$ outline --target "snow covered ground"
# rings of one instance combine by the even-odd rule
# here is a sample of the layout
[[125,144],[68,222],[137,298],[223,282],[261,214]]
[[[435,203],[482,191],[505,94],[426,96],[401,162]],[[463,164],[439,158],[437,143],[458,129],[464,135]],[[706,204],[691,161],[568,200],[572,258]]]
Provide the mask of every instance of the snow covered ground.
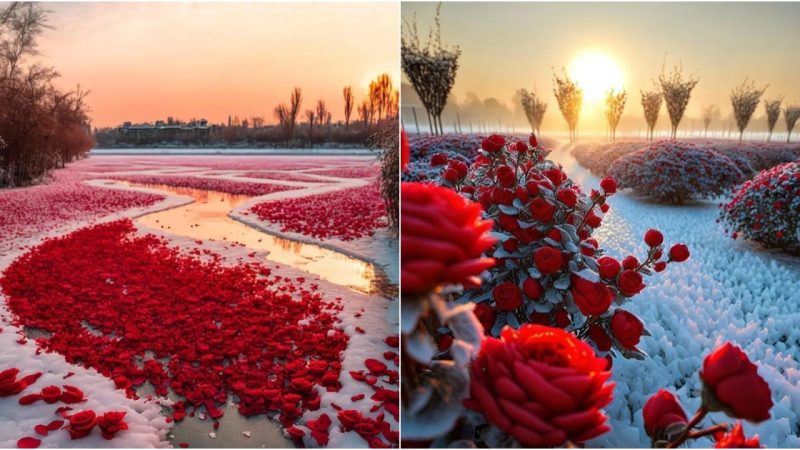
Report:
[[[759,367],[759,372],[771,386],[773,400],[772,419],[758,425],[744,422],[746,434],[757,433],[766,447],[800,447],[800,285],[800,259],[765,250],[751,243],[730,240],[716,222],[718,211],[717,202],[701,202],[680,206],[661,205],[638,199],[623,190],[610,199],[611,209],[595,236],[609,255],[617,257],[645,252],[643,233],[650,228],[661,229],[667,242],[685,242],[691,250],[691,257],[686,263],[670,265],[667,270],[645,281],[650,286],[625,307],[642,319],[652,336],[643,338],[639,347],[650,356],[643,361],[614,359],[613,378],[617,384],[613,402],[607,409],[613,431],[589,442],[589,447],[649,447],[650,442],[644,431],[641,411],[648,398],[662,387],[676,392],[691,415],[699,406],[701,385],[698,375],[704,356],[720,343],[730,341],[741,347]],[[552,152],[550,158],[562,164],[567,174],[587,190],[598,186],[599,180],[575,162],[566,146]],[[714,447],[710,439],[693,440],[693,447]],[[722,413],[710,414],[713,423],[728,420]]]
[[[23,407],[17,405],[18,396],[0,398],[0,447],[15,447],[17,439],[27,436],[41,437],[43,447],[165,447],[182,441],[161,413],[161,405],[154,401],[130,400],[107,379],[96,372],[67,364],[58,354],[38,354],[34,340],[18,343],[23,331],[7,323],[10,316],[0,295],[0,371],[12,367],[20,368],[21,376],[40,370],[45,374],[24,392],[34,392],[51,384],[70,384],[81,388],[89,399],[85,406],[99,411],[124,410],[131,430],[119,433],[113,441],[104,441],[98,434],[86,439],[70,441],[67,432],[55,432],[44,438],[35,434],[32,427],[60,417],[54,415],[55,406],[41,402]],[[307,412],[297,423],[297,427],[306,431],[303,424],[326,413],[332,420],[329,447],[365,447],[369,444],[354,431],[342,432],[338,427],[336,407],[356,410],[368,417],[375,417],[374,408],[383,411],[381,401],[371,399],[372,389],[351,377],[350,372],[364,371],[367,358],[382,360],[393,371],[399,369],[383,355],[398,350],[384,343],[385,337],[397,335],[399,321],[397,301],[381,294],[364,294],[308,274],[302,270],[282,264],[272,274],[287,277],[304,277],[319,285],[319,289],[327,298],[340,298],[344,309],[339,314],[341,328],[349,337],[348,348],[344,351],[340,381],[343,388],[337,392],[328,392],[320,388],[321,406],[319,410]],[[258,201],[279,199],[283,196],[310,195],[316,192],[363,185],[364,180],[308,174],[312,178],[317,178],[323,183],[304,183],[293,181],[248,179],[236,170],[217,167],[182,166],[174,163],[178,156],[148,162],[148,158],[104,157],[91,157],[81,164],[81,170],[97,171],[91,178],[128,174],[170,175],[177,174],[260,183],[266,182],[302,188],[256,197]],[[371,238],[347,242],[320,242],[297,235],[283,235],[290,239],[308,241],[381,266],[393,284],[399,280],[396,239],[382,229]],[[191,440],[204,446],[263,446],[270,443],[256,438],[266,436],[251,427],[275,428],[276,424],[253,421],[227,423],[224,419],[215,440]],[[0,257],[0,273],[16,258],[48,236],[60,236],[91,223],[78,220],[14,244],[16,248]],[[188,197],[159,192],[166,198],[150,206],[129,210],[91,221],[96,224],[124,217],[138,217],[192,202]],[[328,169],[349,165],[359,166],[374,158],[357,158],[319,157],[298,162],[296,158],[279,159],[278,165]],[[231,245],[231,241],[206,241],[202,247],[221,254],[230,262],[248,259],[253,250],[245,246]],[[164,236],[170,243],[189,251],[197,246],[194,238],[143,226],[137,223],[140,233],[150,232]],[[86,184],[103,189],[113,188],[108,181],[90,180]],[[392,430],[398,430],[398,423],[391,414],[385,414]],[[394,390],[398,387],[380,379],[375,386]],[[307,432],[303,439],[306,446],[319,446]],[[113,189],[156,191],[116,184]],[[234,424],[251,428],[231,430],[222,428]],[[353,401],[351,397],[367,392],[365,399]],[[209,420],[203,438],[213,431]],[[234,408],[226,408],[228,417],[237,414]],[[273,441],[272,445],[287,445],[288,441]],[[293,167],[286,172],[305,171]],[[66,380],[61,378],[70,372],[75,372]],[[244,221],[251,222],[253,217],[244,216]],[[331,164],[318,164],[326,158]],[[127,164],[133,170],[124,170]],[[239,219],[238,214],[230,216]]]

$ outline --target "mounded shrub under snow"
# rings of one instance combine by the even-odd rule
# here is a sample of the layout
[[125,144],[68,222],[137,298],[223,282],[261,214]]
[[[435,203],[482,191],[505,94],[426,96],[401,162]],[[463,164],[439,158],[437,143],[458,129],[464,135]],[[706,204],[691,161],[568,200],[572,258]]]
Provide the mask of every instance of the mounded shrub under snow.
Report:
[[644,141],[627,141],[610,143],[606,142],[600,143],[580,144],[573,149],[572,154],[580,164],[590,170],[592,174],[602,177],[607,175],[610,167],[617,159],[640,149],[647,145]]
[[734,186],[744,180],[744,175],[733,160],[711,149],[690,143],[675,141],[660,141],[618,159],[610,167],[609,174],[616,179],[620,188],[631,188],[638,194],[652,199],[658,202],[668,202],[679,204],[691,199],[714,198],[724,194]]
[[740,235],[759,242],[769,247],[780,248],[800,254],[800,161],[783,164],[761,172],[754,178],[741,185],[733,199],[722,207],[720,218],[735,240]]
[[729,157],[739,164],[739,161],[746,161],[753,168],[753,173],[748,176],[748,179],[758,172],[763,170],[768,169],[783,163],[794,161],[800,158],[800,145],[796,144],[776,143],[746,143],[718,143],[713,146],[714,150],[724,155]]

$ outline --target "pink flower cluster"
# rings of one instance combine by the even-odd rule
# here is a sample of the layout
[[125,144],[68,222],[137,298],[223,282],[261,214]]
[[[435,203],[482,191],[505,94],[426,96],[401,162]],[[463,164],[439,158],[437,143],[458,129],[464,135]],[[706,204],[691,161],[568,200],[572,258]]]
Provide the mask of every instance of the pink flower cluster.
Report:
[[222,192],[238,195],[259,196],[272,193],[295,189],[298,188],[289,186],[265,183],[255,183],[216,178],[174,175],[128,175],[124,176],[113,176],[108,178],[150,185],[164,185]]
[[692,199],[714,198],[726,193],[737,184],[744,181],[744,174],[731,159],[709,148],[679,141],[660,141],[618,159],[609,167],[609,174],[617,180],[620,188],[630,188],[640,195],[657,201],[679,204]]
[[[349,337],[338,328],[337,313],[342,307],[339,301],[325,301],[315,285],[305,286],[305,280],[271,277],[269,268],[258,263],[223,265],[219,256],[207,251],[200,257],[182,254],[153,235],[137,236],[131,220],[122,220],[79,230],[64,237],[48,240],[11,264],[0,281],[16,326],[40,329],[48,334],[35,340],[39,347],[62,354],[67,362],[93,368],[111,379],[131,397],[137,397],[133,388],[149,381],[158,396],[166,396],[169,390],[186,399],[174,406],[174,420],[182,420],[188,407],[205,408],[210,418],[217,419],[224,414],[217,406],[226,402],[231,394],[237,395],[239,412],[245,416],[279,411],[282,424],[290,426],[308,410],[318,410],[320,403],[319,387],[332,391],[340,389],[341,356]],[[72,394],[68,388],[46,388],[29,401],[46,401]]]
[[23,239],[47,232],[75,221],[97,218],[131,208],[150,206],[164,197],[149,194],[88,186],[82,183],[83,176],[69,171],[55,171],[53,180],[47,184],[21,189],[0,190],[0,247],[13,244]]
[[261,203],[250,209],[259,219],[280,224],[282,232],[293,232],[321,239],[335,238],[347,241],[372,236],[376,229],[387,226],[385,205],[381,196],[378,182],[373,182],[366,186],[336,191],[323,194]]
[[761,172],[738,188],[732,200],[721,207],[720,218],[734,239],[741,235],[770,247],[782,248],[792,252],[800,252],[800,162],[790,162]]

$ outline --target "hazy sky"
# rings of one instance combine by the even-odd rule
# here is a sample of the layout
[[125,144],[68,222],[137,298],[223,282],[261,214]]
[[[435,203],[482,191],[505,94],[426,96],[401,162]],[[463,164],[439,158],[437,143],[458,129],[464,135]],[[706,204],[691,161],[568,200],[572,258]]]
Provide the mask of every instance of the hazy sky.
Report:
[[[463,51],[453,92],[456,100],[463,101],[467,93],[477,94],[481,99],[493,97],[511,106],[515,89],[536,87],[550,105],[544,122],[560,120],[552,90],[552,69],[568,68],[579,54],[590,52],[603,55],[615,62],[622,74],[623,83],[629,94],[626,114],[642,117],[639,90],[650,88],[660,72],[665,55],[668,69],[682,61],[685,74],[696,73],[700,79],[687,109],[687,116],[699,116],[704,105],[718,104],[724,117],[730,114],[729,91],[748,76],[760,85],[769,84],[764,99],[783,94],[789,102],[800,102],[800,60],[797,56],[800,43],[800,3],[685,3],[443,3],[441,11],[442,36],[445,43],[459,45]],[[402,20],[411,22],[414,12],[421,34],[425,37],[434,17],[436,3],[403,3]],[[594,111],[585,109],[582,123],[602,127],[601,105],[595,105]],[[754,117],[764,116],[763,103]],[[661,125],[666,125],[665,111],[662,107]]]
[[73,88],[79,83],[91,92],[88,101],[94,126],[116,125],[124,121],[153,121],[170,115],[184,119],[204,117],[214,122],[226,121],[229,114],[244,117],[259,115],[274,123],[272,111],[278,102],[287,101],[293,86],[302,86],[304,98],[303,110],[312,108],[317,99],[324,99],[336,120],[342,117],[343,102],[341,92],[344,85],[352,85],[358,103],[361,99],[370,79],[383,72],[389,72],[399,86],[399,5],[390,3],[223,3],[49,3],[51,29],[41,39],[41,59],[63,74],[58,85]]

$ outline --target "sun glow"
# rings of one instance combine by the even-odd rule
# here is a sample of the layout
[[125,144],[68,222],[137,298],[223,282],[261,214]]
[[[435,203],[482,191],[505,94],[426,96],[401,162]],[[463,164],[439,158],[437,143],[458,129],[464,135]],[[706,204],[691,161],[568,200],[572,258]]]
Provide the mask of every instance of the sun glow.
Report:
[[603,102],[609,89],[619,90],[623,89],[624,77],[622,71],[613,59],[601,53],[595,52],[586,52],[577,56],[569,65],[568,71],[569,77],[583,89],[584,104],[590,105]]

